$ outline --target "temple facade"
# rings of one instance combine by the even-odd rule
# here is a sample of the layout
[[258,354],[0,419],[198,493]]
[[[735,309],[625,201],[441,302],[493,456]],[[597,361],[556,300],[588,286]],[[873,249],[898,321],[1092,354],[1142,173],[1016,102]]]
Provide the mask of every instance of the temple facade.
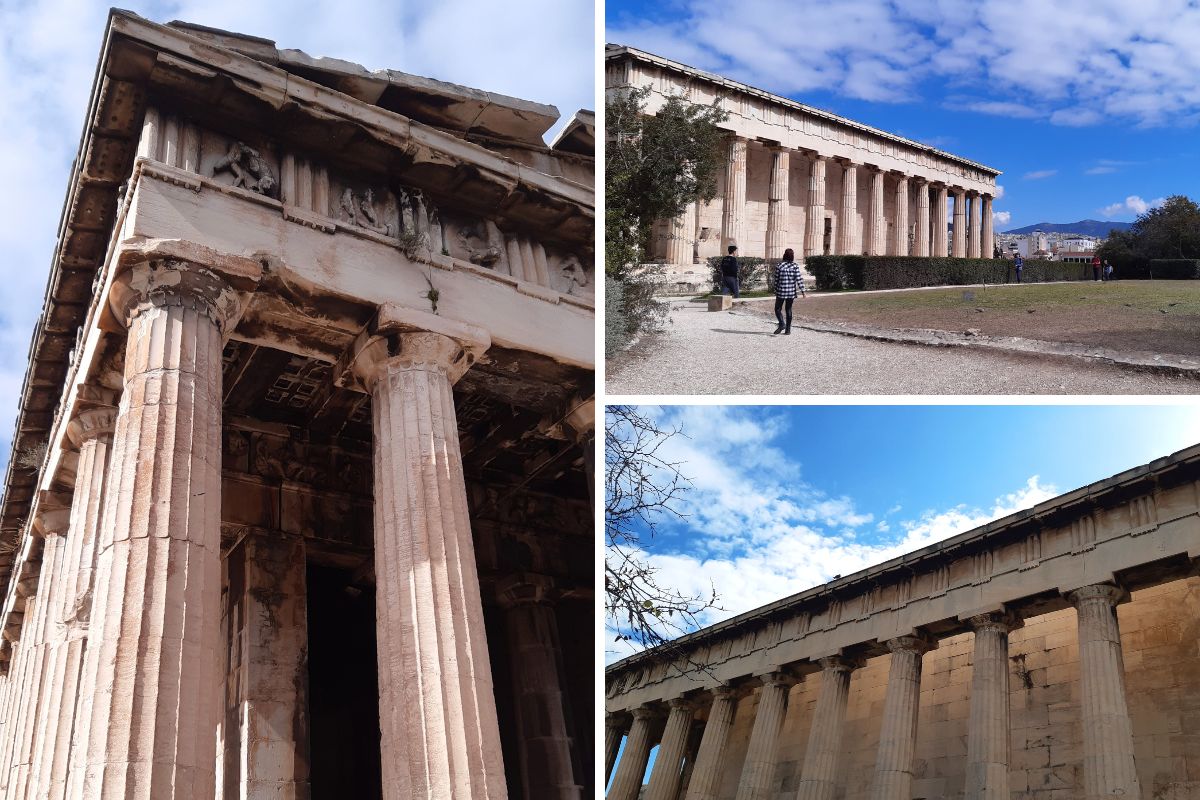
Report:
[[609,800],[694,800],[986,798],[990,800],[1081,798],[1194,798],[1200,795],[1200,666],[1195,649],[1200,627],[1200,444],[885,563],[773,603],[618,662],[607,669],[605,756]]
[[115,10],[110,16],[27,372],[0,513],[0,798],[578,798],[594,796],[594,542],[592,520],[594,320],[594,118],[577,113],[549,147],[542,138],[560,116],[554,107],[276,47],[271,41],[179,23],[161,25]]
[[852,254],[991,258],[994,249],[992,215],[998,170],[809,106],[627,46],[608,45],[606,51],[606,86],[609,91],[649,87],[646,112],[653,114],[673,95],[702,106],[714,103],[727,112],[726,168],[718,177],[718,197],[713,202],[690,205],[679,218],[658,223],[652,260],[677,268],[703,263],[709,257],[725,254],[728,244],[738,245],[739,255],[781,259],[784,250],[792,247],[798,260],[813,255]]

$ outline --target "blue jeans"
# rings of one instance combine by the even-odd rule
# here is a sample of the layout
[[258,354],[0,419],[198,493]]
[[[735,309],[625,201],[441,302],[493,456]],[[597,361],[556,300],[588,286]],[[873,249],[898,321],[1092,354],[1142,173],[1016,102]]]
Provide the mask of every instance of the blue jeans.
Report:
[[735,299],[739,297],[739,286],[737,276],[723,275],[722,278],[722,294],[725,294],[725,289],[729,289],[730,293]]

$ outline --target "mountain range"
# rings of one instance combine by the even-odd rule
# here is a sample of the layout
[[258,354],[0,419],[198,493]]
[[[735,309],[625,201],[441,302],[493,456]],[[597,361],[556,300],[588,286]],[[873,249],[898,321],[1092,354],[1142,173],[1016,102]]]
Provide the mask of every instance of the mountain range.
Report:
[[1102,221],[1088,219],[1077,222],[1064,224],[1043,222],[1003,232],[1009,234],[1029,234],[1039,230],[1048,233],[1074,233],[1102,238],[1106,238],[1111,230],[1128,230],[1133,223],[1124,222]]

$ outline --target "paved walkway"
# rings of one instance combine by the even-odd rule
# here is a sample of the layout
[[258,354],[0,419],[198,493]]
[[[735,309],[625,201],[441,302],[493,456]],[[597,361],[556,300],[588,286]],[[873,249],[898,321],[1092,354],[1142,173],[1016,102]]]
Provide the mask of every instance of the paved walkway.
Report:
[[855,394],[1200,394],[1200,381],[1155,375],[1103,364],[965,349],[893,344],[795,328],[790,336],[773,336],[774,320],[745,311],[709,312],[699,303],[672,302],[672,325],[607,362],[607,390],[609,394],[734,394],[738,395]]

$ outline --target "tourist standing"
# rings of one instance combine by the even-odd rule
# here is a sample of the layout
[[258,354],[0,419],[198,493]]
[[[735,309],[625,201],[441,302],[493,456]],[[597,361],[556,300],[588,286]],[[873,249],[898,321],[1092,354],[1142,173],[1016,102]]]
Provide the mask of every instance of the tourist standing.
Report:
[[1091,260],[1094,281],[1101,281],[1101,260],[1098,255],[1094,255],[1092,261]]
[[1113,280],[1113,275],[1114,269],[1110,262],[1106,258],[1103,265],[1104,278],[1107,282]]
[[1019,252],[1015,254],[1014,262],[1016,279],[1017,284],[1022,282],[1023,258]]
[[776,267],[774,281],[776,299],[775,304],[775,312],[778,322],[778,326],[773,334],[783,333],[790,336],[793,303],[798,291],[802,296],[806,296],[804,290],[800,268],[794,260],[794,250],[788,247],[783,254],[783,261]]
[[737,245],[729,245],[727,255],[722,258],[720,265],[722,280],[722,288],[721,293],[724,294],[727,287],[735,299],[739,298],[738,269],[738,262],[736,257]]

